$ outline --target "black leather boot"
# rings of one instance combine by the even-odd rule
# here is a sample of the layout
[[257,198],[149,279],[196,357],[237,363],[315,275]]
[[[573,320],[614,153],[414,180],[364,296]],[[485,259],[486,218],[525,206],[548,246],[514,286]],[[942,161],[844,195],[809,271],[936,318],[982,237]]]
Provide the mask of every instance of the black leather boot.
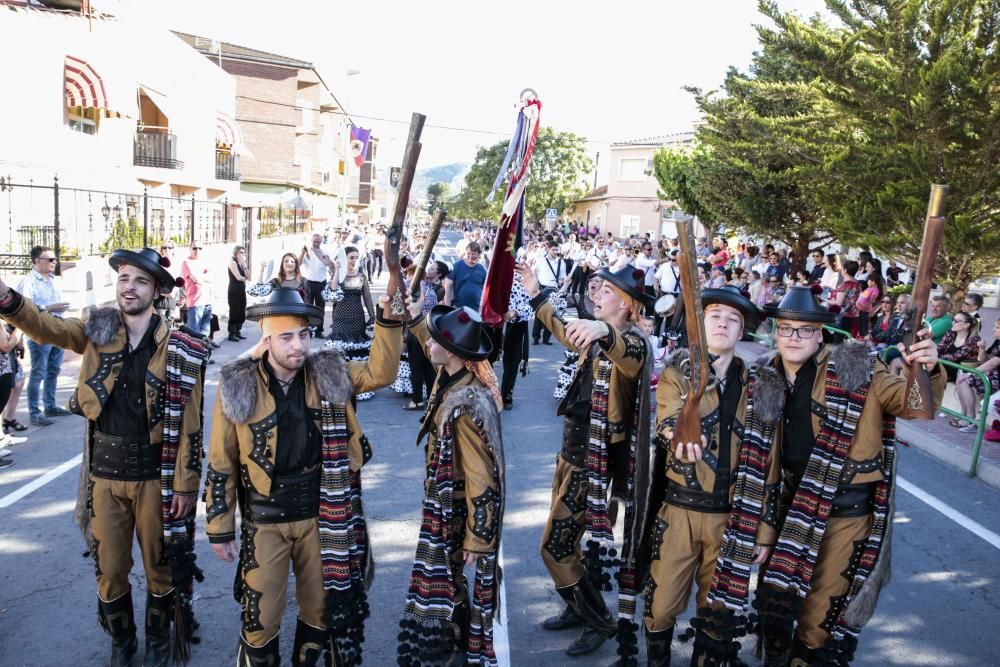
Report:
[[99,599],[98,607],[100,624],[112,638],[112,652],[108,663],[109,667],[130,667],[133,663],[132,659],[137,651],[136,627],[134,622],[134,618],[131,591],[111,602],[105,602]]
[[543,629],[553,631],[559,631],[578,627],[583,624],[583,620],[574,608],[573,587],[556,588],[557,592],[566,604],[562,612],[558,615],[547,618],[542,625]]
[[298,619],[294,641],[292,659],[292,666],[297,667],[332,667],[332,650],[330,632],[326,629],[313,627]]
[[451,655],[446,663],[446,667],[462,667],[467,664],[467,646],[469,619],[469,608],[467,602],[463,602],[455,605],[452,616],[452,621],[448,624],[453,634],[453,645]]
[[145,623],[145,656],[142,663],[143,667],[166,667],[173,664],[171,640],[171,627],[175,611],[174,592],[158,597],[147,591]]
[[280,649],[279,636],[277,635],[261,647],[254,647],[248,644],[242,636],[238,648],[237,663],[238,667],[280,667]]
[[788,667],[810,667],[815,664],[819,666],[820,662],[816,661],[815,651],[809,647],[797,637],[792,640],[792,644],[788,659]]
[[674,630],[674,625],[666,630],[653,632],[648,630],[645,631],[647,654],[647,663],[648,667],[670,667],[671,659],[671,646]]
[[607,640],[615,635],[618,626],[610,613],[601,594],[585,574],[572,588],[576,609],[586,625],[582,634],[566,650],[567,655],[574,656],[586,655],[599,649]]

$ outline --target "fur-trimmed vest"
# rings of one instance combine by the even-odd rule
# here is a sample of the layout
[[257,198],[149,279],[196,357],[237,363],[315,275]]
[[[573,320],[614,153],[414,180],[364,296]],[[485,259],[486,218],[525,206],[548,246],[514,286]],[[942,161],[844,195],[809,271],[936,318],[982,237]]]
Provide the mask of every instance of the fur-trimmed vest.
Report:
[[[240,477],[262,495],[270,495],[278,440],[276,405],[268,389],[268,376],[261,360],[242,357],[222,367],[213,418],[205,496],[207,507],[207,532],[214,541],[233,534],[235,525],[236,483]],[[315,422],[317,430],[321,430],[321,398],[345,411],[347,427],[350,434],[349,452],[351,469],[357,471],[372,457],[372,451],[351,403],[351,395],[389,386],[395,379],[402,346],[401,325],[379,322],[376,326],[370,357],[367,361],[347,362],[338,350],[328,348],[309,353],[304,367],[305,379],[306,410]]]
[[[82,356],[77,385],[69,401],[68,409],[92,422],[97,419],[109,397],[125,359],[127,332],[118,309],[113,307],[89,309],[86,320],[74,318],[59,318],[39,309],[27,299],[19,297],[3,315],[5,320],[23,331],[32,340],[74,351]],[[173,487],[177,494],[196,494],[200,483],[202,442],[201,402],[202,386],[197,382],[184,414]],[[150,443],[161,443],[163,439],[163,415],[165,404],[167,343],[169,339],[169,328],[161,321],[154,335],[155,350],[148,368],[144,395]]]
[[[454,435],[454,481],[453,502],[455,522],[465,521],[463,550],[472,553],[490,553],[495,550],[500,528],[500,488],[504,481],[496,478],[495,469],[503,475],[504,465],[499,416],[493,396],[470,372],[447,388],[438,408],[433,412],[434,428],[430,431],[427,450],[428,462],[437,439],[444,435],[446,423],[453,419],[452,431]],[[455,419],[456,411],[462,415]]]
[[[869,356],[867,346],[861,343],[848,342],[835,346],[824,346],[814,358],[817,369],[812,394],[813,403],[811,425],[813,436],[819,435],[822,417],[826,414],[825,381],[828,362],[832,359],[836,364],[840,381],[846,390],[853,391],[870,381],[868,397],[858,422],[854,440],[845,464],[841,484],[869,483],[881,480],[883,414],[901,415],[905,408],[905,377],[893,375],[884,363]],[[755,401],[762,419],[772,422],[779,418],[784,405],[786,381],[776,363],[776,355],[770,355],[756,364],[757,382]],[[947,378],[943,372],[936,371],[932,376],[932,393],[935,410],[940,406]],[[775,441],[779,447],[782,439],[782,425],[775,432]]]

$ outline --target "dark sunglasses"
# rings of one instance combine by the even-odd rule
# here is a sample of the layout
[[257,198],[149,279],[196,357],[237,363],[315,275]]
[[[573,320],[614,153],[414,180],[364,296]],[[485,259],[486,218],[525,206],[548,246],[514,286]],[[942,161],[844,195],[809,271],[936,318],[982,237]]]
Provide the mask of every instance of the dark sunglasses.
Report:
[[40,257],[35,261],[47,261],[51,263],[53,263],[57,261],[57,259],[55,258],[50,258]]
[[889,299],[884,299],[880,302],[883,304],[890,304],[893,302]]

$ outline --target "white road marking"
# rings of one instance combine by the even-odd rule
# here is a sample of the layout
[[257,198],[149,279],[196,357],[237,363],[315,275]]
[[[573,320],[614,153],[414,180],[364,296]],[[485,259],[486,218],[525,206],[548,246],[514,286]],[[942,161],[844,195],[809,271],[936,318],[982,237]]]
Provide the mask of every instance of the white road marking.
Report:
[[57,467],[0,499],[0,509],[8,507],[26,496],[57,478],[69,470],[80,464],[82,460],[82,454],[79,454],[71,459],[61,464]]
[[905,479],[897,475],[897,482],[901,488],[918,499],[944,515],[951,520],[985,541],[994,547],[1000,550],[1000,536],[974,520]]
[[[510,663],[508,625],[507,611],[509,602],[506,592],[504,577],[500,582],[499,594],[499,600],[501,601],[500,612],[500,617],[494,625],[494,649],[496,654],[498,667],[509,667]],[[498,568],[503,569],[503,547],[501,543],[498,555]]]

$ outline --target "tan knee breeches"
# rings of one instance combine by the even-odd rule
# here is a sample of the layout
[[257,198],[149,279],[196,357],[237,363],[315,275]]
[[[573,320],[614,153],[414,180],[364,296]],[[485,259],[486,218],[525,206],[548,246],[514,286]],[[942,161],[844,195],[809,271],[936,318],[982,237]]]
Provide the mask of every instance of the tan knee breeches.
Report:
[[149,592],[160,597],[173,589],[170,567],[161,561],[163,531],[161,507],[160,480],[122,481],[91,477],[92,521],[93,542],[90,548],[94,557],[99,597],[109,603],[130,591],[129,574],[133,565],[132,552],[133,532],[138,540]]
[[243,631],[246,642],[259,648],[278,635],[285,608],[289,567],[290,562],[295,576],[296,599],[299,618],[308,625],[318,628],[326,628],[323,618],[326,597],[323,585],[317,518],[284,523],[247,525],[247,548],[243,568],[244,588]]
[[586,573],[580,543],[585,527],[585,517],[587,488],[586,471],[569,463],[559,456],[553,482],[550,513],[542,535],[540,550],[543,561],[558,589],[575,584]]
[[728,517],[728,513],[704,513],[664,504],[655,520],[651,564],[646,587],[644,620],[646,628],[651,631],[662,631],[674,626],[677,618],[687,607],[693,582],[697,583],[697,608],[705,607],[718,556],[722,537]]
[[867,515],[862,517],[830,518],[821,544],[809,591],[804,601],[798,620],[796,635],[807,646],[814,649],[822,647],[829,636],[829,628],[837,619],[827,617],[832,614],[839,615],[840,609],[833,607],[839,597],[846,594],[851,581],[843,576],[854,556],[855,543],[866,538],[870,529],[871,517]]

